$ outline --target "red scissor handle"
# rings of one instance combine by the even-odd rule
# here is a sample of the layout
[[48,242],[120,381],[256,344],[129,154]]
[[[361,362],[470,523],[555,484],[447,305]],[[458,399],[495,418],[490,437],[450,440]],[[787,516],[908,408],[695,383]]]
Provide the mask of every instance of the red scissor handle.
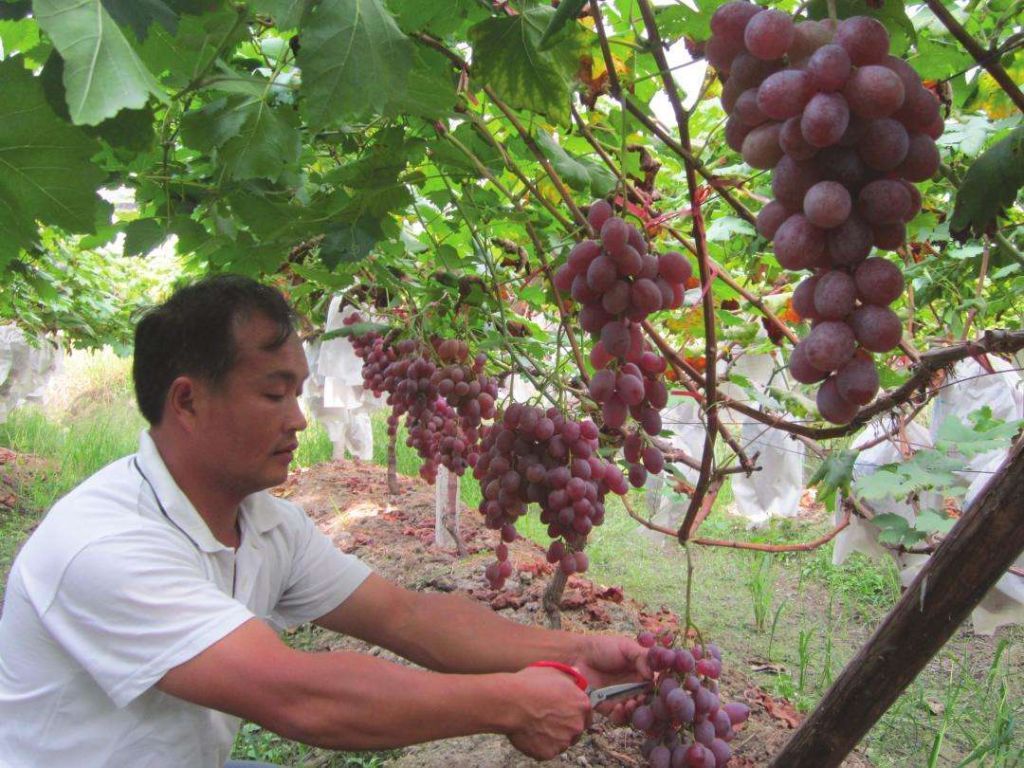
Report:
[[543,667],[552,668],[562,672],[573,678],[575,683],[582,691],[587,692],[589,688],[589,682],[580,672],[573,667],[564,663],[552,661],[539,661],[530,664],[529,667]]

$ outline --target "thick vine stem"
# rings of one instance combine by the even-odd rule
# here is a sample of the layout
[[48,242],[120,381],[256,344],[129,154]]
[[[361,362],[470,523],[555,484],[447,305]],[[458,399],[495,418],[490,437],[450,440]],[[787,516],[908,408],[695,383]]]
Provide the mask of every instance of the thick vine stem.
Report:
[[556,567],[555,571],[544,593],[542,603],[543,607],[548,619],[548,624],[551,629],[561,629],[561,613],[560,606],[565,587],[568,581],[568,577],[560,568]]
[[993,57],[983,50],[977,42],[942,4],[941,0],[924,0],[926,4],[932,12],[971,55],[979,65],[985,68],[996,81],[1020,111],[1024,114],[1024,94],[999,62],[998,57]]
[[717,344],[713,296],[710,287],[711,280],[706,235],[689,132],[689,116],[681,104],[674,80],[669,69],[653,10],[648,0],[639,0],[638,4],[648,35],[653,56],[663,74],[662,79],[676,118],[681,144],[689,157],[684,159],[693,226],[693,236],[697,251],[697,260],[703,294],[702,300],[705,337],[705,358],[708,362],[704,386],[707,425],[700,474],[683,523],[677,532],[682,542],[688,538],[710,484],[718,422],[715,361],[717,357]]

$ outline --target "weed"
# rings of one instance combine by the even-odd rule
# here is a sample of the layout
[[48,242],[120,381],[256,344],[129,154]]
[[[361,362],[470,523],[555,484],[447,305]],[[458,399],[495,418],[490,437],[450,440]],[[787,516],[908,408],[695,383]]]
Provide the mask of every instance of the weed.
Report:
[[802,629],[799,631],[798,644],[798,678],[797,689],[800,694],[804,694],[807,673],[810,660],[810,644],[813,634],[809,629]]
[[758,632],[764,632],[774,596],[774,580],[772,571],[773,557],[772,553],[759,553],[752,559],[747,582],[747,587],[751,596],[755,626]]

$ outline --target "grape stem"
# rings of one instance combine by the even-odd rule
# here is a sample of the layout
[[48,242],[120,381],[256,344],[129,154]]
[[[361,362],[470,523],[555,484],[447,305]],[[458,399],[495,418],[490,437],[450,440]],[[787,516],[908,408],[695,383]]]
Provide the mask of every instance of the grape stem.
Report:
[[974,305],[969,309],[961,337],[961,341],[965,340],[970,332],[970,328],[977,314],[983,291],[989,265],[990,255],[990,241],[987,235],[983,235],[982,240],[983,249],[982,253],[982,257],[979,269],[979,274],[974,297],[975,301]]
[[1024,96],[1017,84],[1013,81],[997,59],[993,59],[986,52],[944,6],[940,0],[925,0],[925,4],[947,29],[964,47],[979,65],[983,67],[989,72],[1020,111],[1024,114]]

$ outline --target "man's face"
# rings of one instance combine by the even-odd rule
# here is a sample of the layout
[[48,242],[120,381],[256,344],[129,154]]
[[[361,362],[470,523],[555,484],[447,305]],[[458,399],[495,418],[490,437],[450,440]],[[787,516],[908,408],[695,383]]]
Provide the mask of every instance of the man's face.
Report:
[[276,349],[265,349],[279,333],[276,325],[266,317],[257,314],[235,325],[235,339],[238,351],[234,366],[218,389],[198,383],[196,433],[207,468],[216,481],[242,496],[280,484],[287,478],[288,468],[297,447],[297,433],[308,425],[299,406],[303,383],[309,371],[301,343],[294,333]]

